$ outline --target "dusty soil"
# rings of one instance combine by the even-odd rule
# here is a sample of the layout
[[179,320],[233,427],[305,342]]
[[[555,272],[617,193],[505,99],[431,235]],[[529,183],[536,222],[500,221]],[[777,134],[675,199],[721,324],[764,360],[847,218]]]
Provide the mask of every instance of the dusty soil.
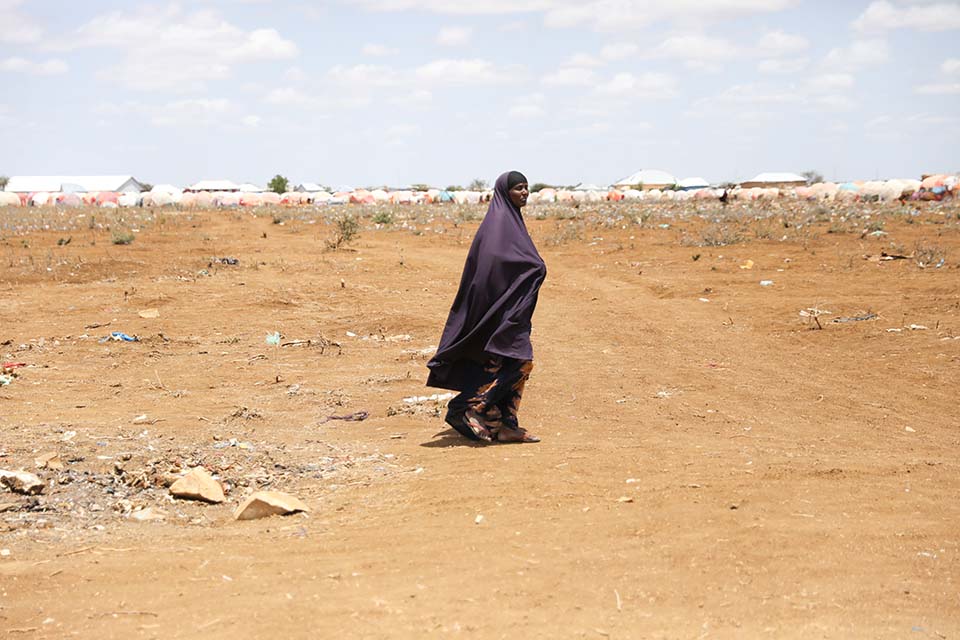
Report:
[[[960,207],[782,207],[778,204],[723,210],[597,208],[529,210],[529,225],[550,270],[535,318],[536,363],[520,415],[542,444],[474,446],[444,427],[440,401],[404,402],[437,392],[423,387],[425,360],[437,343],[478,212],[432,207],[376,226],[366,210],[359,237],[335,252],[324,248],[336,229],[326,213],[0,212],[0,357],[26,364],[0,393],[0,468],[33,470],[48,484],[40,497],[0,492],[0,636],[19,638],[273,638],[461,636],[483,638],[957,638],[960,633],[960,419],[956,387],[960,358]],[[288,491],[307,502],[310,513],[238,523],[231,510],[257,487]],[[224,482],[228,500],[219,506],[173,499],[165,488],[171,477],[200,464]],[[118,227],[138,229],[131,245],[110,243]],[[140,337],[138,342],[101,341],[114,330]],[[810,307],[829,313],[814,320],[797,313]],[[36,467],[54,453],[63,469]],[[326,419],[364,411],[366,420]],[[282,334],[280,347],[265,343],[274,330]],[[882,251],[911,257],[876,261]],[[838,323],[871,312],[876,318]],[[235,256],[237,266],[211,261]]]

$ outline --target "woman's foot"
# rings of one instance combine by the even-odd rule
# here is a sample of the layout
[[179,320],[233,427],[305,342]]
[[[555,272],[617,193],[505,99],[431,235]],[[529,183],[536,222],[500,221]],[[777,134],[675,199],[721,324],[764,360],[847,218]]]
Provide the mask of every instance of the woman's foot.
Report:
[[478,439],[487,442],[492,442],[493,436],[484,424],[482,418],[472,410],[467,410],[463,415],[463,422]]
[[529,433],[524,429],[518,427],[514,428],[502,427],[497,434],[497,441],[501,443],[533,443],[540,442],[540,438]]

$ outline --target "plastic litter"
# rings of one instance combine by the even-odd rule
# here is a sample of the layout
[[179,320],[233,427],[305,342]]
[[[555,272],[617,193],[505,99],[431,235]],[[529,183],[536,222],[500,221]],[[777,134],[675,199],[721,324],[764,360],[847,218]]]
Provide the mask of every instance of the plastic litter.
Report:
[[274,333],[266,335],[266,344],[273,346],[280,346],[281,336],[279,332],[274,332]]
[[759,284],[764,287],[773,285],[775,281],[769,280],[761,280]]
[[122,332],[118,331],[114,331],[107,336],[98,341],[102,343],[109,341],[139,342],[139,338],[136,336],[131,336]]

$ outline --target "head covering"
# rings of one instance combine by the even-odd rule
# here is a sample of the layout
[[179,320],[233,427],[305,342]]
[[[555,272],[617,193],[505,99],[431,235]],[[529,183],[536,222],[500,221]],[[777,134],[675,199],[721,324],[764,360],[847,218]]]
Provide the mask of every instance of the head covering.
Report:
[[526,360],[534,359],[530,337],[532,316],[537,302],[539,289],[546,275],[546,267],[526,229],[520,210],[509,198],[510,173],[504,173],[497,179],[493,197],[485,217],[474,238],[466,259],[459,287],[442,334],[437,352],[427,365],[430,371],[427,386],[462,390],[471,363],[482,362],[491,355]]
[[521,173],[517,171],[511,171],[506,175],[508,175],[507,184],[507,189],[508,191],[518,184],[523,183],[528,183],[527,178]]

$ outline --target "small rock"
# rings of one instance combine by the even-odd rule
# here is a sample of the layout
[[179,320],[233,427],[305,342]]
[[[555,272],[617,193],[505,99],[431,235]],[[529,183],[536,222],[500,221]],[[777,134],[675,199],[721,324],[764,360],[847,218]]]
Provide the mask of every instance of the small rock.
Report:
[[620,496],[622,497],[618,498],[617,502],[622,503],[631,503],[635,500],[631,497],[627,496]]
[[913,427],[906,426],[905,429],[905,431],[911,433],[915,433],[915,429],[911,428]]
[[64,465],[58,453],[47,453],[39,456],[35,459],[35,464],[38,469],[47,469],[59,471],[64,469]]
[[200,500],[212,503],[220,503],[224,501],[225,497],[222,486],[202,467],[197,467],[192,470],[172,484],[169,490],[174,497],[185,499]]
[[0,549],[0,557],[6,557],[10,556],[10,552],[11,553],[9,549],[3,548],[5,549]]
[[26,495],[36,495],[41,493],[45,486],[42,480],[36,475],[23,471],[10,471],[0,470],[0,483],[16,493],[20,493]]
[[144,424],[150,421],[146,414],[142,414],[132,419],[132,424]]
[[475,519],[475,524],[480,524],[484,521],[484,517],[482,514],[478,514]]
[[292,495],[276,491],[259,491],[248,497],[244,502],[239,505],[234,514],[234,519],[243,520],[257,519],[274,515],[286,515],[308,510],[307,506],[300,500]]
[[160,315],[159,310],[152,308],[148,309],[145,309],[138,312],[139,317],[147,319],[159,318]]
[[130,519],[140,522],[157,521],[165,519],[166,515],[164,511],[150,507],[134,511],[129,516]]

